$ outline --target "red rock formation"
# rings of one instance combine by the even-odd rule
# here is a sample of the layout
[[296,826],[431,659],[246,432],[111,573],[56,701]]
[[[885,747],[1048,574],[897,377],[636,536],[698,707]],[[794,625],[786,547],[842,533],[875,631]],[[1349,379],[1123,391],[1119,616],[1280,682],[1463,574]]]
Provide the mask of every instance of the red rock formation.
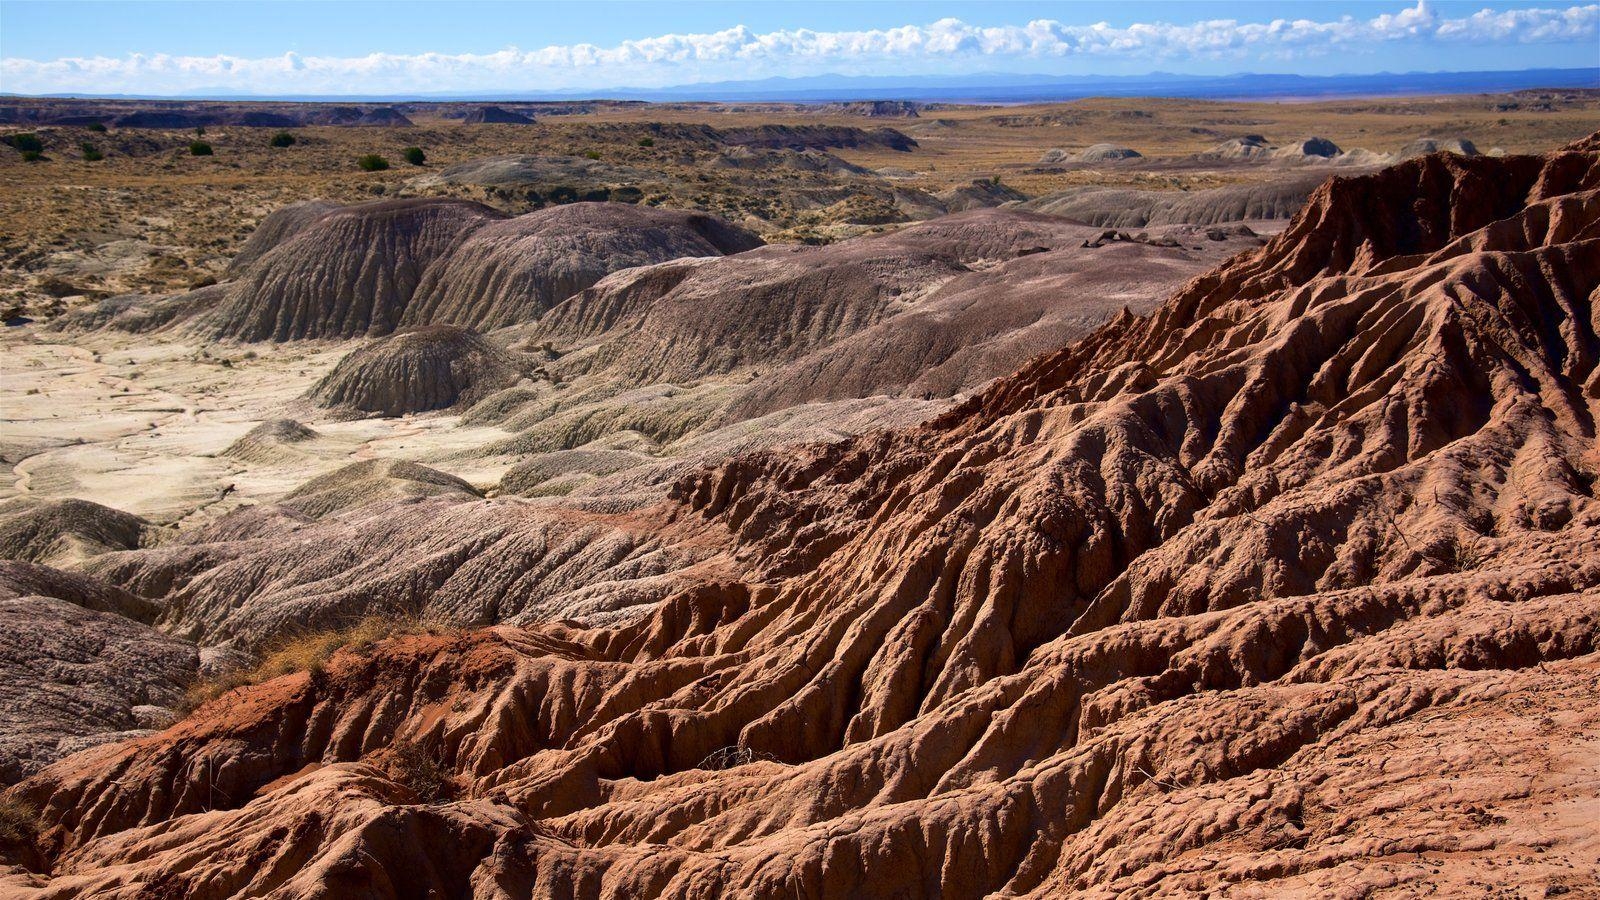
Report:
[[[829,446],[747,456],[680,482],[673,504],[652,511],[662,541],[728,548],[647,618],[611,628],[504,627],[465,636],[409,638],[224,697],[163,734],[70,757],[11,790],[40,810],[48,875],[16,871],[1,883],[18,894],[273,896],[890,896],[1461,895],[1491,882],[1574,896],[1600,891],[1600,783],[1590,746],[1600,735],[1600,517],[1595,419],[1600,407],[1600,153],[1572,151],[1541,158],[1427,157],[1322,188],[1282,237],[1192,282],[1148,318],[1122,317],[1075,346],[1043,358],[927,427]],[[450,777],[418,792],[417,747]]]

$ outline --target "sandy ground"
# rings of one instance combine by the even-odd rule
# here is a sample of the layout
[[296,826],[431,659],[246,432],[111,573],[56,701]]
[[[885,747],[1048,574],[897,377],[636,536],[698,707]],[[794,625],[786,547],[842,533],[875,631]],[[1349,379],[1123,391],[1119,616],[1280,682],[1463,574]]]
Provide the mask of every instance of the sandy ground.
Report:
[[[0,342],[0,497],[81,498],[134,513],[160,524],[197,524],[242,505],[271,501],[302,482],[352,461],[376,457],[415,460],[453,473],[482,488],[496,484],[508,461],[445,460],[470,447],[506,437],[509,433],[493,427],[462,427],[456,415],[446,413],[338,422],[296,399],[352,348],[350,344],[289,344],[259,354],[246,348],[116,334],[60,335],[26,327],[4,329]],[[318,432],[319,438],[298,445],[283,460],[247,461],[221,455],[229,445],[265,419],[294,418]]]

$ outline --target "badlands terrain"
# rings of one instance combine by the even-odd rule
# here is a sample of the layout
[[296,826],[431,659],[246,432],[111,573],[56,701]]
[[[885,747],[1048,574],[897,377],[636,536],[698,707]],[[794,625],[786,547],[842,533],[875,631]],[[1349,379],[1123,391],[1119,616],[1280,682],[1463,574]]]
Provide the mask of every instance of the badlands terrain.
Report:
[[4,291],[0,527],[0,895],[24,897],[1600,896],[1600,134],[1600,94],[1532,91],[1514,95],[1294,104],[1097,100],[1047,106],[511,104],[298,105],[8,99],[0,108],[0,291]]

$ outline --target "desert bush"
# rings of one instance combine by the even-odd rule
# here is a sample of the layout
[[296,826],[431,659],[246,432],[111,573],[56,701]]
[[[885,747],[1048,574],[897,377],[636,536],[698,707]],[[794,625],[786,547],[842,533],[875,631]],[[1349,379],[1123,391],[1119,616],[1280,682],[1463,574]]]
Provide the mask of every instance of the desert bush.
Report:
[[424,164],[426,160],[426,156],[423,150],[419,147],[408,147],[403,150],[403,156],[408,163],[414,166],[420,166]]
[[86,161],[99,161],[104,159],[104,154],[93,144],[89,142],[81,142],[80,147],[82,154],[82,159]]
[[601,154],[597,151],[591,150],[584,153],[585,157],[591,160],[600,160]]
[[44,159],[42,152],[34,150],[26,150],[21,153],[22,159],[26,162],[37,162]]
[[208,143],[196,140],[190,143],[189,147],[189,151],[192,156],[213,156],[213,147]]
[[638,146],[646,148],[653,147],[655,143],[654,139],[650,137],[643,137],[638,142]]
[[386,639],[409,634],[435,634],[449,632],[446,627],[426,622],[414,614],[369,615],[344,628],[298,632],[284,637],[270,646],[254,668],[234,670],[217,677],[200,681],[190,687],[180,707],[180,712],[191,712],[207,702],[240,687],[262,683],[284,675],[302,671],[319,674],[339,650],[361,652]]
[[406,787],[425,803],[436,801],[447,796],[452,786],[449,773],[434,755],[417,743],[410,741],[396,741],[390,748],[384,769],[390,777]]
[[364,171],[380,171],[389,169],[389,163],[385,158],[377,154],[367,154],[357,158],[357,165]]
[[44,145],[35,133],[17,133],[0,138],[4,143],[25,154],[30,151],[42,153]]
[[107,132],[107,126],[99,122],[94,122],[86,126],[88,130],[99,133],[103,133]]
[[296,141],[293,135],[287,132],[280,132],[272,136],[269,142],[269,146],[275,148],[280,148],[292,146]]
[[30,843],[35,837],[38,830],[37,810],[23,800],[12,797],[0,796],[0,846]]
[[713,752],[700,762],[697,768],[710,771],[722,771],[759,761],[778,762],[777,758],[765,752],[731,744]]

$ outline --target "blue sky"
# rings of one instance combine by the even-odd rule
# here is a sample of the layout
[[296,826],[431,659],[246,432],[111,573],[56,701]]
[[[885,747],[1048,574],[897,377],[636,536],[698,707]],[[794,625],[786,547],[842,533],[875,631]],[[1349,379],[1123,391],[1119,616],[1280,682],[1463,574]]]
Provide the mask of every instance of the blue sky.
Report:
[[248,93],[360,93],[655,86],[717,80],[824,74],[951,74],[985,71],[1085,74],[1280,72],[1314,73],[1600,66],[1600,4],[1547,2],[1256,2],[933,2],[715,2],[484,3],[480,2],[0,2],[0,90],[23,92],[175,93],[219,89]]

